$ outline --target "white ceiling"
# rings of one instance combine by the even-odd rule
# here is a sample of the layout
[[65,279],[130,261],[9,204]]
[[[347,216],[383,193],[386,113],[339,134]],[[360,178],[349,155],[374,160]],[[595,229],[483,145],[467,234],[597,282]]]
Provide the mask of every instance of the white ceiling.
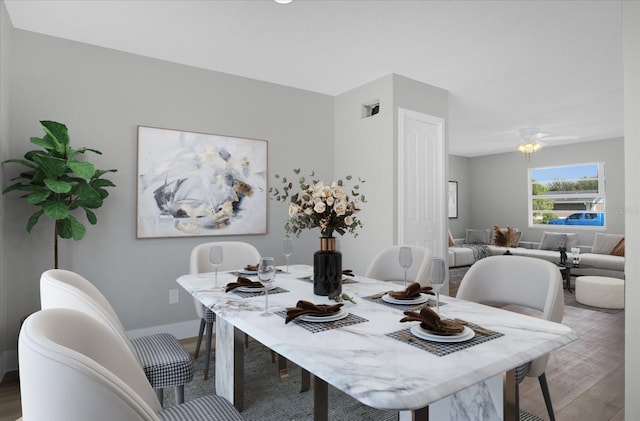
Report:
[[269,0],[191,1],[182,0],[104,1],[31,1],[5,0],[13,25],[17,28],[193,66],[244,76],[334,96],[394,72],[450,91],[450,153],[467,157],[513,151],[520,142],[518,128],[537,127],[551,136],[544,141],[549,146],[623,136],[622,1],[362,1],[297,0],[286,6]]

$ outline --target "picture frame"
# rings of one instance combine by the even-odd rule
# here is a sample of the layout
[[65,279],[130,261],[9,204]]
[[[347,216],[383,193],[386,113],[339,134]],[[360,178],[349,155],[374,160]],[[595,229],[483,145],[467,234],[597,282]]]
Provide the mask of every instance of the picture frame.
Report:
[[262,140],[142,126],[138,126],[137,136],[138,148],[137,185],[137,238],[178,237],[267,234],[267,140]]
[[449,219],[458,219],[458,181],[448,181],[448,215]]

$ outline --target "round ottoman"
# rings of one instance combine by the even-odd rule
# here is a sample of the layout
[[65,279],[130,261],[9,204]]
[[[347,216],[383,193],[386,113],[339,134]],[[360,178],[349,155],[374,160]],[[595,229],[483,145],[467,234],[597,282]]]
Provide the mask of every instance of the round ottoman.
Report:
[[603,308],[616,309],[624,309],[624,280],[616,278],[599,276],[581,276],[576,278],[575,285],[575,297],[578,302],[586,305]]

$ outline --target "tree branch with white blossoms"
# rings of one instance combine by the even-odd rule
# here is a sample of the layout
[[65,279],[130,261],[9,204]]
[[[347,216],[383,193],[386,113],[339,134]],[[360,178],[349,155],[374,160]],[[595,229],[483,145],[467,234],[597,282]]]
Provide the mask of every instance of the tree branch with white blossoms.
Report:
[[[309,184],[304,176],[300,176],[295,183],[287,178],[276,174],[275,178],[281,182],[281,187],[270,187],[269,192],[274,200],[287,204],[289,217],[285,225],[285,231],[298,237],[304,229],[320,228],[322,237],[331,237],[335,231],[342,236],[347,232],[357,237],[357,229],[363,226],[362,222],[354,215],[360,211],[359,205],[366,202],[365,197],[359,192],[360,186],[364,181],[358,177],[358,182],[349,188],[345,184],[342,179],[333,182],[329,185],[325,185],[322,181],[314,179]],[[297,177],[300,173],[301,169],[294,169],[293,172]],[[349,182],[354,178],[349,175],[344,178]],[[316,172],[312,171],[309,177],[313,178]],[[345,190],[349,191],[349,195]]]

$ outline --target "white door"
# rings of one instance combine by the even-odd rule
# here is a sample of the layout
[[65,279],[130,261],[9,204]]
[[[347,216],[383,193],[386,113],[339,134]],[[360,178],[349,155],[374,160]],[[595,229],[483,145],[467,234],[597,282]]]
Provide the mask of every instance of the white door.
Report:
[[446,150],[444,142],[444,119],[404,109],[399,109],[398,158],[398,244],[417,245],[429,248],[435,257],[447,258],[446,228],[447,222],[446,207],[447,200],[446,191]]

